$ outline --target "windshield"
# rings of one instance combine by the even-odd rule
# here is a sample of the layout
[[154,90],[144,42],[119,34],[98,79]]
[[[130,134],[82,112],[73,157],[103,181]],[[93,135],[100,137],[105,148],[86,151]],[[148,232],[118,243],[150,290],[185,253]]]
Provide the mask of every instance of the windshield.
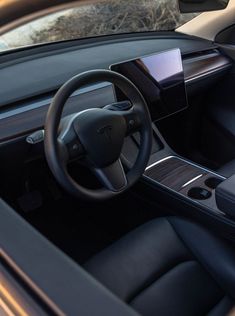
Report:
[[[36,13],[28,23],[20,21],[15,23],[13,28],[10,24],[9,30],[0,36],[0,50],[42,43],[81,38],[124,33],[159,31],[166,31],[173,30],[185,23],[194,18],[198,14],[180,14],[177,0],[88,0],[73,4],[73,8],[68,8],[58,11],[58,7],[53,10],[52,8],[43,11],[43,16],[38,17]],[[14,1],[10,0],[0,0],[0,2],[13,2],[12,11],[14,7]],[[27,6],[27,1],[23,0],[18,0],[26,3]]]

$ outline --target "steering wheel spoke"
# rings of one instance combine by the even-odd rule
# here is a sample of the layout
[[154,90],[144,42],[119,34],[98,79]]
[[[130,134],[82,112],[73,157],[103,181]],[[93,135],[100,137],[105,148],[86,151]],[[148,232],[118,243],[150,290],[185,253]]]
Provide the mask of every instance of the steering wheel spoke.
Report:
[[119,159],[112,164],[106,167],[102,168],[95,168],[93,169],[96,176],[101,183],[102,184],[109,190],[115,192],[120,192],[124,190],[127,186],[128,183],[127,178],[125,173],[120,159]]
[[66,129],[62,128],[59,135],[58,140],[59,141],[61,150],[60,151],[64,160],[68,162],[74,160],[81,158],[85,155],[85,151],[83,146],[80,141],[73,127],[73,126],[72,122]]
[[126,122],[127,129],[126,130],[126,136],[129,136],[139,131],[142,125],[141,118],[139,113],[133,109],[130,109],[132,110],[122,112],[122,116],[123,116]]
[[107,109],[111,111],[114,111],[125,119],[126,123],[126,136],[132,135],[133,134],[137,132],[141,127],[141,119],[140,115],[130,101],[120,101],[122,102],[117,102],[106,106],[105,109]]

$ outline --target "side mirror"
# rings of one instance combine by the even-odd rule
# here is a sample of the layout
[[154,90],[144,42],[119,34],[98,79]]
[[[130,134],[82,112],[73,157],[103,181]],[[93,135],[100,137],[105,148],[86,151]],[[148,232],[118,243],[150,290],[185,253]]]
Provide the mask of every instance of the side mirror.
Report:
[[229,0],[178,0],[179,4],[179,8],[181,13],[189,13],[202,12],[218,10],[222,10],[226,8],[229,2]]

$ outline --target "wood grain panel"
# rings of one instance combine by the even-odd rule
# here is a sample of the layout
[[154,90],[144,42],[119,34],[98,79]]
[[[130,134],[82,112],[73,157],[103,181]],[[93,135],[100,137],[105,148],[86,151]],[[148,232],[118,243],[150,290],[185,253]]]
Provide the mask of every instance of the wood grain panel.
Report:
[[231,66],[231,62],[230,61],[227,57],[222,55],[218,52],[219,53],[206,54],[205,56],[201,56],[197,58],[193,58],[185,59],[183,63],[183,65],[185,77],[186,82],[194,79],[195,78],[205,75],[213,71],[213,72],[222,69],[226,69],[226,67],[230,67]]
[[202,174],[206,174],[206,172],[201,169],[173,156],[172,158],[166,160],[160,163],[149,169],[145,173],[145,175],[170,188],[174,190],[179,192],[184,184],[196,177]]
[[[199,187],[208,191],[212,194],[208,199],[203,200],[192,198],[190,199],[200,203],[210,208],[214,212],[220,215],[224,215],[224,213],[219,210],[216,203],[215,194],[215,189],[208,186],[206,181],[210,178],[215,178],[222,182],[224,178],[214,174],[209,171],[205,170],[198,166],[198,167],[193,165],[188,162],[176,157],[172,157],[168,159],[157,164],[145,172],[145,175],[153,179],[161,184],[166,186],[171,189],[187,197],[188,197],[188,193],[191,188]],[[200,175],[203,175],[197,178],[193,182],[189,182],[189,181]]]
[[[40,107],[33,109],[27,111],[19,114],[4,118],[0,120],[0,142],[29,133],[31,131],[43,128],[47,112],[49,105],[49,103]],[[91,91],[90,92],[71,97],[68,101],[63,112],[63,116],[81,111],[89,108],[96,107],[102,107],[113,102],[114,102],[114,96],[112,86],[106,87]]]

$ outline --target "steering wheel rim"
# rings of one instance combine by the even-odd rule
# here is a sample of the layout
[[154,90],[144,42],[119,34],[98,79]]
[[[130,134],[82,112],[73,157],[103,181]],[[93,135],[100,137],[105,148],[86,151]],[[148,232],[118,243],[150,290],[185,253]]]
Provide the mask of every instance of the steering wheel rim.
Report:
[[[102,200],[111,198],[125,191],[133,185],[141,176],[144,172],[150,156],[152,145],[152,133],[151,120],[148,108],[143,97],[140,92],[132,82],[125,77],[115,72],[108,70],[92,70],[80,74],[72,78],[63,85],[58,91],[54,97],[47,113],[45,124],[45,135],[44,146],[46,158],[49,166],[57,181],[68,191],[77,197],[93,200]],[[140,133],[140,145],[138,155],[134,164],[126,175],[127,182],[124,188],[116,191],[106,187],[94,190],[86,188],[77,183],[69,174],[67,170],[66,151],[64,141],[58,134],[62,113],[66,102],[73,92],[84,86],[94,84],[101,82],[110,82],[119,88],[130,100],[132,104],[132,111],[112,113],[112,118],[116,119],[116,115],[121,115],[129,120],[126,127],[127,131],[129,124],[133,121],[132,114],[138,117],[138,130]],[[108,106],[102,110],[102,114],[109,115],[110,107]],[[107,169],[106,166],[104,169],[96,168],[92,169],[100,172]],[[122,128],[124,123],[119,120],[118,123]],[[121,170],[122,166],[115,166],[116,170]],[[95,174],[101,179],[98,172]],[[100,113],[97,108],[96,115]]]

